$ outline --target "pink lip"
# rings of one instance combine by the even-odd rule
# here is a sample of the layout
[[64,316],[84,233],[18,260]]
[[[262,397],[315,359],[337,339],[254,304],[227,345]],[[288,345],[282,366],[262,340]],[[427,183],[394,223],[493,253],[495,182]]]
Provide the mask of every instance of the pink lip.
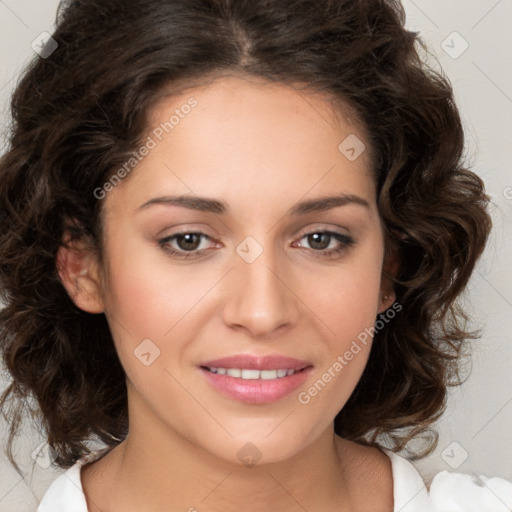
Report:
[[[303,385],[312,369],[311,363],[287,357],[277,356],[256,357],[247,355],[240,355],[208,361],[200,365],[200,370],[212,387],[228,398],[250,404],[265,404],[274,402],[288,395]],[[210,372],[204,367],[225,368],[256,369],[260,370],[283,369],[293,369],[298,372],[292,375],[270,380],[256,379],[248,380]]]

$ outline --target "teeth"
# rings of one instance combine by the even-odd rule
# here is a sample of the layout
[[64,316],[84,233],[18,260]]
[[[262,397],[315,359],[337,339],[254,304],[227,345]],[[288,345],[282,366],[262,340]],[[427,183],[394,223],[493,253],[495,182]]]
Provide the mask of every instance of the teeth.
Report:
[[260,373],[260,378],[266,380],[276,379],[278,376],[278,371],[276,370],[262,370]]
[[242,379],[250,380],[251,379],[256,379],[260,378],[260,372],[259,370],[249,369],[244,369],[242,370],[241,371],[241,375]]
[[265,380],[272,380],[274,379],[292,375],[296,372],[292,369],[259,370],[253,369],[222,368],[208,367],[210,372],[222,375],[226,375],[237,378],[241,378],[247,380],[254,380],[258,379]]

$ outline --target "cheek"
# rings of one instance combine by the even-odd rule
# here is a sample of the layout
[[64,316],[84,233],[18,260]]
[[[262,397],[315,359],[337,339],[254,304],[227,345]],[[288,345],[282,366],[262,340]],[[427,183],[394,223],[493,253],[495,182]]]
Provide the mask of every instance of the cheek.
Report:
[[327,273],[309,276],[302,280],[301,294],[307,304],[319,318],[324,321],[332,336],[336,336],[337,344],[342,344],[356,336],[366,328],[373,326],[377,316],[380,294],[381,270],[381,263],[380,250],[372,253],[365,253],[354,257]]
[[161,339],[192,310],[205,294],[215,281],[215,276],[197,270],[193,271],[184,266],[181,267],[167,260],[165,254],[153,246],[149,248],[140,243],[124,244],[122,250],[115,249],[115,239],[112,239],[112,254],[116,255],[109,260],[108,287],[106,300],[107,308],[115,323],[121,324],[124,330],[137,337]]
[[329,417],[337,413],[343,406],[357,384],[366,365],[372,344],[372,334],[378,312],[378,304],[380,293],[381,265],[381,252],[378,245],[372,251],[366,250],[334,270],[330,276],[312,276],[304,282],[303,295],[309,290],[307,297],[317,319],[314,331],[324,332],[323,343],[317,343],[315,352],[320,363],[316,370],[314,381],[304,391],[304,400],[299,396],[299,403],[304,405],[315,402],[314,408],[320,410]]
[[304,388],[300,389],[296,397],[301,411],[306,416],[324,419],[324,424],[319,424],[318,429],[327,426],[344,406],[360,379],[368,360],[372,344],[372,333],[378,310],[377,304],[380,288],[380,275],[378,262],[359,270],[352,266],[351,271],[338,273],[339,283],[332,283],[325,289],[329,292],[310,294],[310,300],[315,304],[319,319],[315,331],[321,329],[325,334],[315,349],[318,363],[313,376]]
[[109,263],[107,303],[107,315],[117,352],[123,367],[138,390],[145,390],[146,396],[158,396],[160,400],[181,400],[182,390],[164,370],[170,371],[173,375],[189,369],[180,367],[186,360],[188,347],[200,338],[202,330],[215,313],[211,292],[222,277],[224,269],[195,268],[173,264],[155,250],[139,251],[135,245],[130,248],[125,245]]

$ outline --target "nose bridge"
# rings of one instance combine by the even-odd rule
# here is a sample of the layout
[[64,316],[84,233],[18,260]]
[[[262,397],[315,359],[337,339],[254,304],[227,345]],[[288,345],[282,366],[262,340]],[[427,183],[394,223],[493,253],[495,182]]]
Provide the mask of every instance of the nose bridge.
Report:
[[266,249],[253,261],[247,260],[242,256],[236,255],[237,260],[230,277],[230,289],[227,295],[223,313],[225,323],[232,327],[245,328],[254,336],[262,336],[270,334],[278,328],[295,323],[298,317],[297,306],[292,293],[285,284],[286,280],[285,276],[280,274],[282,265],[278,265],[271,249]]

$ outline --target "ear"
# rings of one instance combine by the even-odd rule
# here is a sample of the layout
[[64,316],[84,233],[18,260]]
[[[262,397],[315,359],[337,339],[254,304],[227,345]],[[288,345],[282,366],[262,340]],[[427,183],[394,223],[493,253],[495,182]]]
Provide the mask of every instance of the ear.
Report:
[[382,272],[380,293],[379,300],[378,313],[382,313],[392,305],[396,301],[396,296],[393,279],[398,273],[400,262],[398,255],[398,249],[396,245],[390,242],[387,242],[385,252]]
[[93,250],[84,241],[72,240],[67,232],[64,237],[63,243],[59,248],[56,258],[56,266],[61,281],[75,305],[84,311],[91,313],[101,313],[105,310],[101,291],[101,284],[97,257]]

